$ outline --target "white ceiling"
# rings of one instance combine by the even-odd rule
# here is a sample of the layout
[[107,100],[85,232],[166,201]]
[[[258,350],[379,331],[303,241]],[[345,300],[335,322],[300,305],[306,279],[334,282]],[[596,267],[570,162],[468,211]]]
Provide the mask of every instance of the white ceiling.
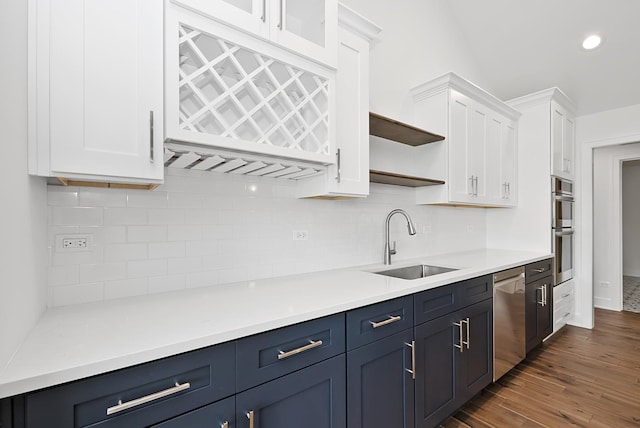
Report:
[[[577,104],[578,116],[640,103],[640,0],[447,0],[455,20],[459,21],[459,27],[476,58],[487,83],[484,87],[498,97],[505,100],[552,87],[557,86]],[[604,37],[603,45],[594,51],[585,51],[580,47],[583,37],[595,31]]]

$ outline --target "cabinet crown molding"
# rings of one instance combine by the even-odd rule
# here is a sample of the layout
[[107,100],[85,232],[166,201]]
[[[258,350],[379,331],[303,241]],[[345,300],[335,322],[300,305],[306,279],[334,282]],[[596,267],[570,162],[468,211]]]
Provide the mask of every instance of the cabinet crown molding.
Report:
[[496,111],[502,114],[511,120],[517,121],[521,115],[520,112],[488,92],[462,77],[452,72],[450,72],[410,89],[414,102],[423,100],[435,94],[451,88],[482,102]]
[[542,103],[548,103],[553,100],[569,111],[570,113],[575,114],[576,109],[576,105],[559,87],[554,87],[543,90],[506,101],[508,105],[518,110],[527,109]]
[[378,41],[378,36],[382,29],[381,27],[359,14],[350,8],[341,3],[338,3],[338,22],[339,26],[350,30],[366,40],[370,43]]

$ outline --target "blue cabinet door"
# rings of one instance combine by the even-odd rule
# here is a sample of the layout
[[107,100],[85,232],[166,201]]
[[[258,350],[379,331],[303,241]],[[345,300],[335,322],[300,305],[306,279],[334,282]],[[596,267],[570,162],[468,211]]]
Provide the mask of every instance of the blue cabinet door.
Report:
[[412,369],[412,351],[413,329],[409,329],[386,338],[382,339],[347,353],[347,392],[348,428],[414,428],[414,383],[411,372],[407,371]]
[[342,354],[245,391],[236,395],[236,427],[241,428],[346,428],[346,379],[345,356]]
[[458,313],[453,313],[419,325],[415,327],[416,365],[415,398],[415,419],[417,428],[431,428],[444,419],[458,408],[460,403],[456,386],[456,374],[460,361],[460,349],[455,346],[460,346],[459,328],[454,324],[460,321]]
[[492,382],[493,376],[493,299],[488,299],[465,308],[458,313],[461,320],[465,320],[464,329],[465,344],[462,352],[458,356],[461,360],[456,376],[460,406]]

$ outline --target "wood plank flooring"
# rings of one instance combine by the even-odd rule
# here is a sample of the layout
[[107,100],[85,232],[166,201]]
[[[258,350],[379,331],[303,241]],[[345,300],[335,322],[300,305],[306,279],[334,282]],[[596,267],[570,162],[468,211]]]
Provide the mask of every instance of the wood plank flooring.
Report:
[[597,309],[595,315],[595,328],[591,330],[567,326],[533,352],[531,356],[477,396],[463,408],[444,422],[442,428],[528,427],[640,427],[640,313],[606,311]]

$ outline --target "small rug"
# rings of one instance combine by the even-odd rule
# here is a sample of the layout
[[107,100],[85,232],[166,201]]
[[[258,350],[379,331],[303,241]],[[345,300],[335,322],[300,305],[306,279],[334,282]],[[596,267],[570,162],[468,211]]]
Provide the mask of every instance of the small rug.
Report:
[[623,276],[623,310],[627,311],[636,312],[640,312],[640,277]]

